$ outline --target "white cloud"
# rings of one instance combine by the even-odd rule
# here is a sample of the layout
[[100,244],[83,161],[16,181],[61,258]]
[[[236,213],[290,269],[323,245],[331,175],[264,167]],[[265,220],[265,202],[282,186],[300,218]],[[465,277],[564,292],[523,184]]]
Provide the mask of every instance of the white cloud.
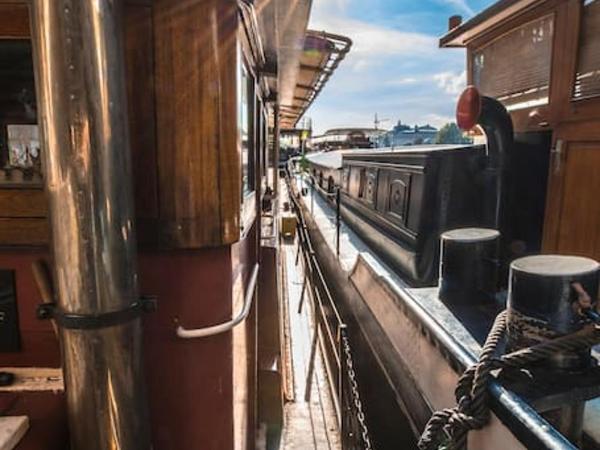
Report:
[[466,0],[441,0],[442,2],[452,6],[453,7],[457,8],[461,11],[458,12],[466,13],[468,16],[472,16],[476,13],[475,12],[468,4]]
[[454,95],[459,94],[465,88],[466,84],[466,71],[463,71],[458,74],[451,72],[444,72],[436,74],[433,77],[434,81],[436,81],[439,87],[449,94]]
[[340,13],[345,11],[349,4],[351,0],[316,0],[313,4],[313,16],[316,10],[317,13],[330,12],[335,12]]
[[416,84],[420,81],[417,78],[413,77],[404,77],[400,78],[394,78],[386,81],[385,84],[389,86],[403,86]]
[[[437,36],[423,32],[406,31],[415,27],[397,27],[397,22],[368,22],[360,16],[349,17],[351,4],[348,0],[314,0],[310,28],[348,36],[353,40],[353,47],[306,115],[312,117],[316,132],[322,132],[330,128],[350,126],[372,126],[375,112],[382,118],[390,119],[381,126],[388,128],[394,125],[398,119],[410,124],[430,124],[437,127],[453,121],[456,98],[466,83],[466,74],[464,70],[464,50],[439,49]],[[463,0],[436,0],[442,3],[463,6],[460,12],[467,12],[464,7],[469,5]]]
[[369,23],[354,19],[331,15],[321,15],[310,24],[311,28],[330,32],[347,36],[353,40],[350,56],[375,58],[380,57],[399,56],[404,55],[409,56],[422,55],[426,53],[432,54],[437,48],[437,38],[426,34],[413,32],[404,32],[390,28]]

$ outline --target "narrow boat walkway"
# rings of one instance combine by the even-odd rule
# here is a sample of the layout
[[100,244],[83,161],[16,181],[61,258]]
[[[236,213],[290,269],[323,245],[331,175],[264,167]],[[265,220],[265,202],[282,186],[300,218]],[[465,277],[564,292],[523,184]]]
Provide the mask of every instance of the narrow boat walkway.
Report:
[[[312,300],[307,290],[304,298],[302,312],[298,312],[302,292],[303,276],[303,269],[301,260],[296,264],[297,247],[296,240],[282,240],[280,256],[282,271],[283,296],[285,321],[285,338],[287,351],[286,366],[288,392],[284,410],[285,420],[280,450],[308,450],[312,449],[335,450],[341,449],[336,414],[319,346],[317,344],[314,359],[314,371],[310,384],[310,399],[306,398],[307,379],[311,362],[313,336],[314,332],[311,307]],[[284,183],[282,188],[281,203],[288,201]]]

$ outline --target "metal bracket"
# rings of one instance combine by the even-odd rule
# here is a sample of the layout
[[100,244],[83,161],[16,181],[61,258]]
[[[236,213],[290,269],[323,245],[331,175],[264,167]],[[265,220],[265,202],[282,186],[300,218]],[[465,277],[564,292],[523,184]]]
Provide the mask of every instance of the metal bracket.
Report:
[[144,313],[148,313],[156,311],[157,305],[157,299],[153,296],[142,296],[139,300],[133,303],[128,307],[124,309],[101,314],[74,314],[61,311],[56,303],[43,303],[37,306],[37,318],[40,320],[53,320],[60,328],[85,330],[106,328],[122,324],[133,320],[139,317]]
[[556,175],[560,173],[562,167],[563,157],[564,150],[563,149],[564,142],[562,139],[558,139],[555,144],[555,145],[551,150],[551,156],[552,154],[554,159],[553,162],[553,166],[554,174]]

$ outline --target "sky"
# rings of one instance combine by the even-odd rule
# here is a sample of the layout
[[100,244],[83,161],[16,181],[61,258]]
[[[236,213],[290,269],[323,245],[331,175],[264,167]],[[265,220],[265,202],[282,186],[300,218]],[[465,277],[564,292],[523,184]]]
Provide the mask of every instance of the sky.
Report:
[[354,41],[351,50],[305,115],[312,118],[314,134],[321,134],[327,129],[339,127],[373,127],[375,113],[383,120],[379,128],[390,129],[400,120],[404,123],[424,125],[429,124],[439,127],[454,120],[454,112],[457,97],[465,86],[466,76],[465,52],[461,49],[438,49],[438,40],[447,30],[448,17],[458,14],[466,20],[492,4],[494,0],[313,0],[310,29],[345,35]]

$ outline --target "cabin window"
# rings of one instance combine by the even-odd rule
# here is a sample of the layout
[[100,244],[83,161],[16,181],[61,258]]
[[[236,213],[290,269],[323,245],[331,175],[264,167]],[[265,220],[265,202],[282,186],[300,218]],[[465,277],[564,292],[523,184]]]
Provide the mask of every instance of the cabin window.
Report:
[[474,51],[472,57],[472,74],[473,82],[484,95],[496,98],[504,104],[509,110],[513,110],[548,104],[551,67],[551,60],[553,36],[553,16],[549,16],[526,24],[511,31],[479,49]]
[[577,69],[573,91],[573,99],[576,100],[600,96],[600,0],[587,0],[583,2],[583,7],[577,67]]
[[255,84],[253,76],[246,63],[241,47],[238,45],[237,97],[238,107],[238,124],[241,176],[241,227],[242,233],[250,230],[256,214],[255,184],[256,132],[256,113]]
[[0,40],[0,184],[41,184],[41,165],[40,144],[37,125],[34,76],[31,44],[29,40]]

